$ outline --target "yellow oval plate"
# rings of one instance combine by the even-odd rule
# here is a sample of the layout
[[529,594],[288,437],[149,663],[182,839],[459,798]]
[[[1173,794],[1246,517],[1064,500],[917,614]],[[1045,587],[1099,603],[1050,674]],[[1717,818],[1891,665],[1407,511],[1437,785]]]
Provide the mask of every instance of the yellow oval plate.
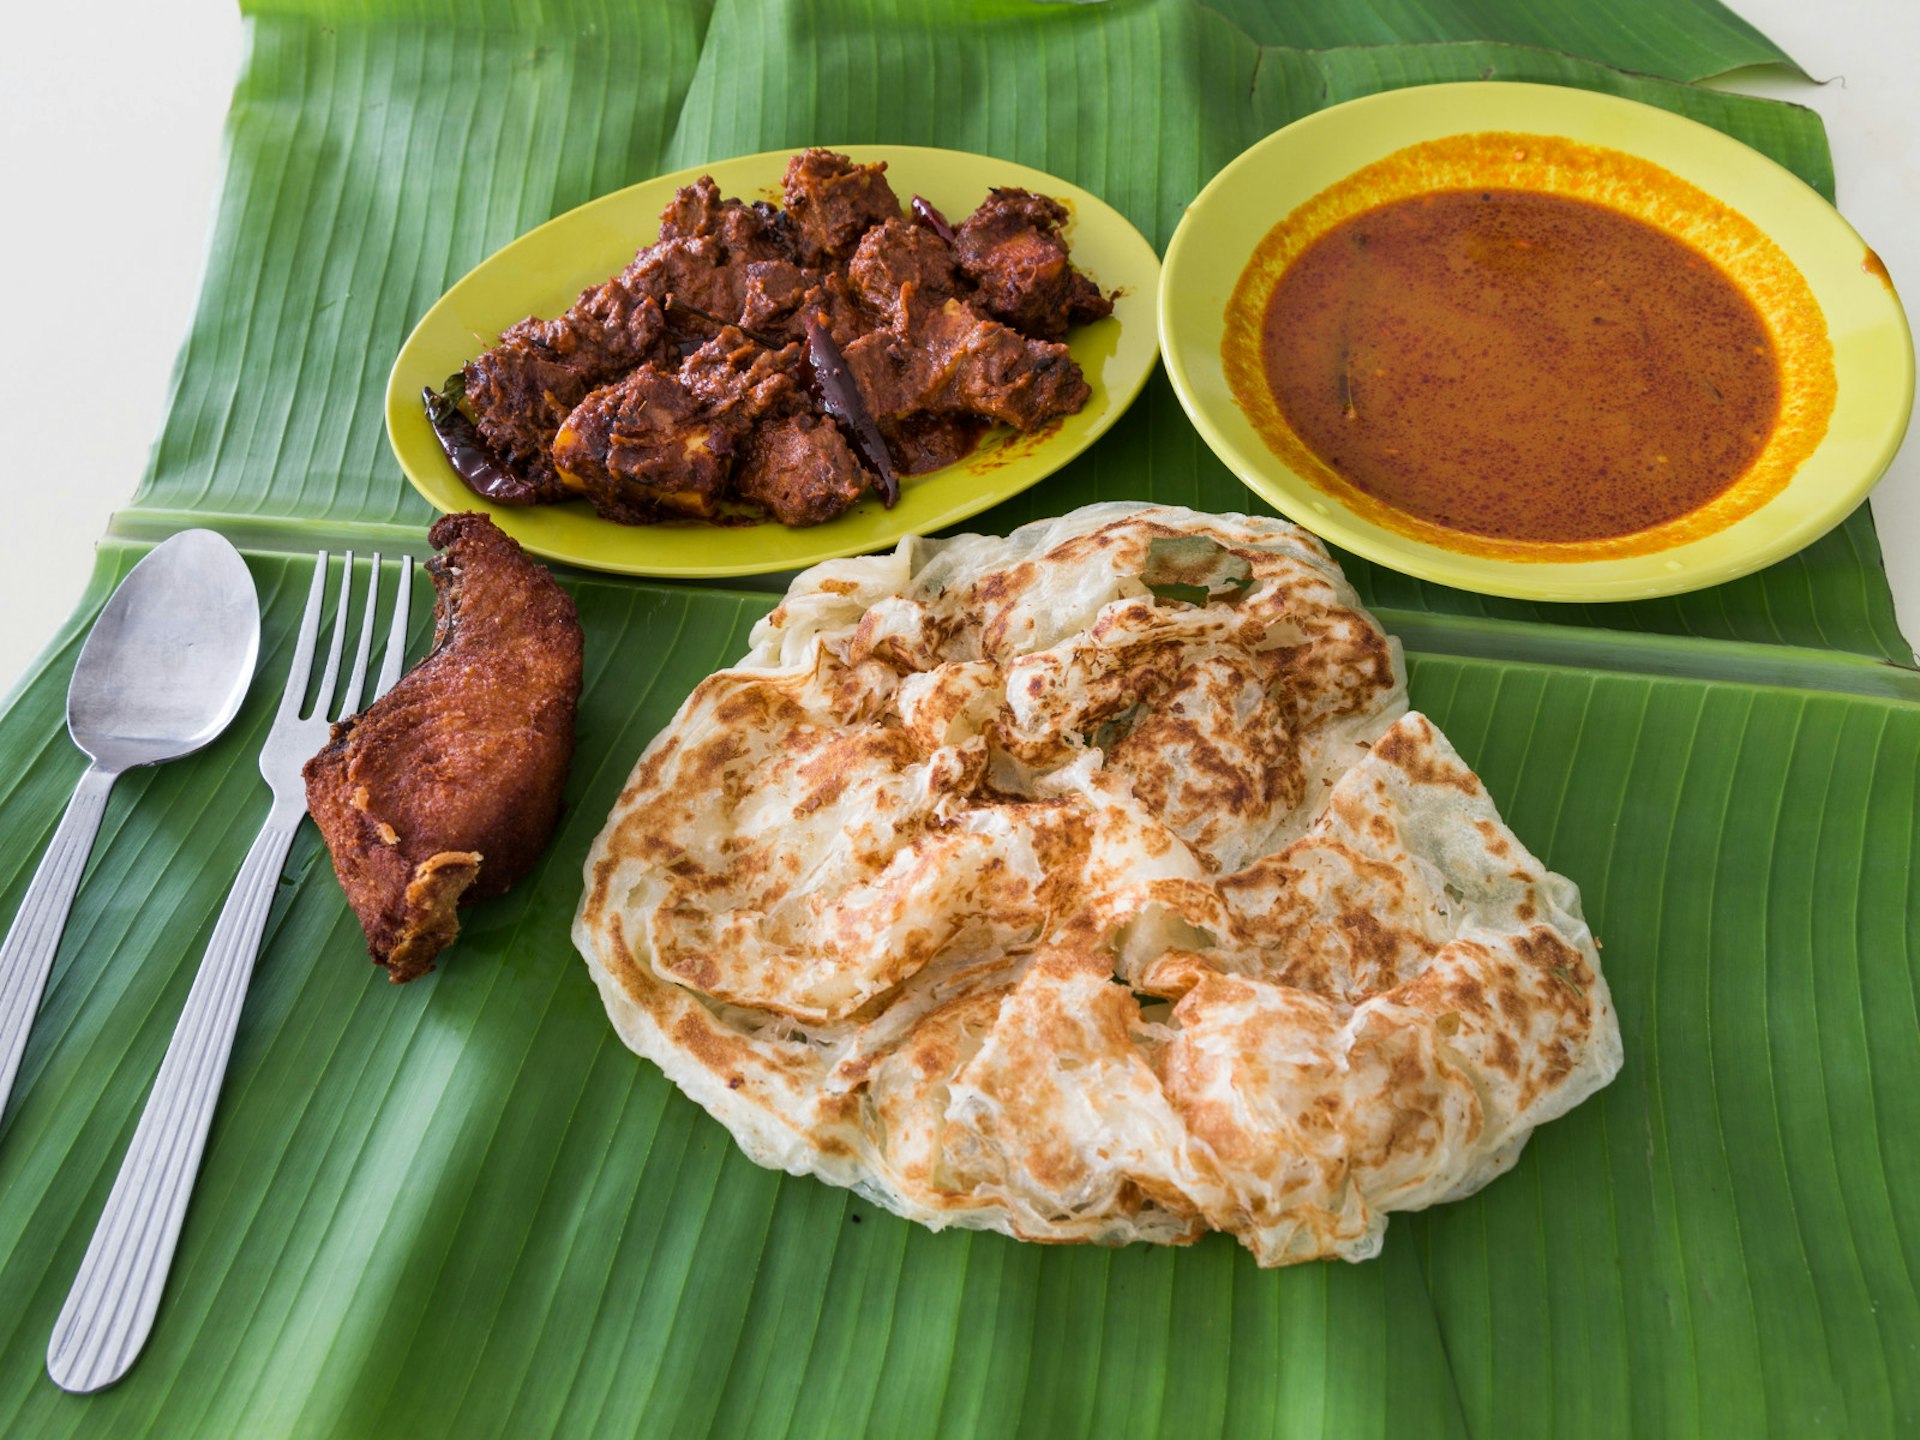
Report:
[[598,570],[665,577],[718,577],[787,570],[889,546],[904,535],[934,532],[1026,489],[1083,451],[1120,416],[1152,372],[1159,351],[1154,310],[1160,264],[1150,244],[1120,213],[1088,192],[1051,175],[990,156],[920,147],[847,145],[842,151],[861,163],[883,161],[901,201],[920,193],[958,223],[996,186],[1020,186],[1061,200],[1072,213],[1066,232],[1075,264],[1117,297],[1111,318],[1073,330],[1068,342],[1093,391],[1083,410],[1029,437],[996,427],[966,461],[903,481],[901,498],[890,511],[870,497],[833,522],[799,530],[772,523],[723,528],[692,521],[627,527],[599,519],[584,502],[534,507],[491,506],[454,475],[425,417],[419,396],[495,343],[501,330],[529,315],[557,316],[588,286],[606,280],[657,236],[659,216],[678,187],[710,174],[726,196],[776,199],[790,150],[726,160],[650,180],[583,204],[507,244],[457,282],[421,319],[395,361],[385,399],[389,437],[400,465],[415,488],[442,511],[482,510],[535,554]]
[[[1762,567],[1807,545],[1845,518],[1886,470],[1906,428],[1914,390],[1914,356],[1905,316],[1883,268],[1850,226],[1817,193],[1776,163],[1714,129],[1638,102],[1573,88],[1502,83],[1465,83],[1402,89],[1349,102],[1306,117],[1251,147],[1221,172],[1191,204],[1169,244],[1158,301],[1168,373],[1186,411],[1214,451],[1245,483],[1286,515],[1349,550],[1414,576],[1485,593],[1551,601],[1610,601],[1664,595],[1716,584]],[[1412,537],[1368,519],[1307,479],[1270,448],[1236,403],[1222,365],[1228,301],[1256,248],[1280,220],[1355,171],[1422,142],[1485,132],[1554,137],[1625,153],[1663,168],[1749,220],[1776,243],[1813,292],[1832,342],[1836,396],[1825,434],[1776,495],[1746,516],[1698,538],[1643,554],[1571,561],[1471,555]]]

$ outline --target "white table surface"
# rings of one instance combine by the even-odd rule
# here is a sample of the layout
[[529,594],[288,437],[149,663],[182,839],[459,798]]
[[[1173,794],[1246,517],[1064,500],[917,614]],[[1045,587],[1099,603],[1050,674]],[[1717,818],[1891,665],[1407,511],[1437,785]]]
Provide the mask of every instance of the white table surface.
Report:
[[[174,360],[189,323],[216,192],[224,119],[243,44],[237,9],[225,0],[95,0],[82,23],[64,6],[11,7],[0,27],[0,193],[12,198],[0,227],[0,308],[11,330],[0,364],[0,432],[11,439],[0,583],[0,693],[10,688],[70,612],[90,572],[92,547],[139,480],[165,410]],[[1906,0],[1735,0],[1734,7],[1825,83],[1816,85],[1767,71],[1729,76],[1726,87],[1796,101],[1822,113],[1834,154],[1841,209],[1879,253],[1906,296],[1920,296],[1920,149],[1910,71],[1920,56],[1920,8]],[[1920,640],[1920,442],[1910,440],[1872,500],[1905,634]],[[56,472],[35,462],[54,436],[64,461]]]

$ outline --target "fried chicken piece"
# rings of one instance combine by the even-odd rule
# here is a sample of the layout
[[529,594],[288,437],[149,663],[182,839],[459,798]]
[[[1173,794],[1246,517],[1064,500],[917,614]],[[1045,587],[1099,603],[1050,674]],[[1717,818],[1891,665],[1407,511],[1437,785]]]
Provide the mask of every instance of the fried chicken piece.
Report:
[[624,274],[583,292],[570,310],[550,321],[530,317],[502,332],[500,344],[467,364],[463,371],[465,393],[477,429],[502,462],[531,483],[537,503],[567,498],[550,458],[551,441],[569,411],[593,390],[649,359],[659,358],[667,327],[658,303]]
[[870,413],[883,425],[920,412],[935,414],[972,413],[1028,431],[1054,417],[1079,411],[1092,392],[1064,344],[1026,339],[1005,325],[983,317],[955,298],[917,315],[905,336],[893,330],[874,332],[844,350],[847,367]]
[[834,519],[849,509],[872,482],[871,473],[859,462],[835,422],[804,412],[764,424],[754,432],[745,459],[734,480],[740,496],[763,506],[777,521],[790,526],[808,526]]
[[885,162],[856,166],[848,157],[818,147],[793,156],[783,176],[785,208],[797,257],[803,264],[818,267],[848,259],[867,228],[901,214],[898,200],[885,177]]
[[1069,214],[1057,200],[1012,187],[995,189],[956,231],[955,245],[961,270],[978,288],[973,303],[1027,336],[1050,340],[1062,339],[1071,326],[1103,318],[1112,312],[1112,302],[1093,281],[1072,266],[1060,228]]
[[678,377],[647,363],[616,384],[594,391],[569,414],[554,441],[554,460],[568,489],[588,499],[601,516],[622,523],[643,523],[676,516],[711,517],[719,512],[735,448],[748,426],[745,417],[717,410],[682,384]]
[[440,518],[428,535],[439,554],[426,564],[437,591],[435,640],[430,654],[366,710],[333,726],[326,747],[303,767],[309,808],[329,848],[338,880],[366,935],[370,955],[398,983],[433,969],[433,957],[458,934],[455,907],[498,896],[530,871],[554,832],[574,744],[574,721],[582,674],[582,635],[574,604],[549,575],[486,517],[469,513]]

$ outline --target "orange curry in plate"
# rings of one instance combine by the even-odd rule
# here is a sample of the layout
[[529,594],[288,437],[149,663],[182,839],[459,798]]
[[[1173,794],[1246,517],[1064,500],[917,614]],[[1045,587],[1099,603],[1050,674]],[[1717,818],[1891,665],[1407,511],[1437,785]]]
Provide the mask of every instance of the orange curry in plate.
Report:
[[1414,145],[1353,174],[1293,211],[1258,246],[1229,303],[1223,361],[1237,401],[1280,459],[1367,520],[1449,549],[1523,559],[1587,559],[1655,551],[1721,529],[1776,495],[1823,434],[1834,402],[1833,355],[1819,307],[1793,264],[1750,222],[1671,173],[1631,156],[1554,137],[1487,132]]

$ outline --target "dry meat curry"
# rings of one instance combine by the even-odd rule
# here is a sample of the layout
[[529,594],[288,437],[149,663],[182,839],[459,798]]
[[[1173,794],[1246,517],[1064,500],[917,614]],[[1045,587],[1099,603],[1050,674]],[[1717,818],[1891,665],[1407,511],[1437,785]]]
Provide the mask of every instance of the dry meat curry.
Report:
[[426,404],[451,462],[474,490],[499,504],[540,504],[585,498],[600,516],[622,523],[766,516],[792,526],[816,525],[842,514],[871,489],[891,504],[900,474],[922,474],[962,459],[993,423],[1031,432],[1084,406],[1091,390],[1062,340],[1071,327],[1110,315],[1112,300],[1070,262],[1059,202],[1016,188],[996,189],[957,227],[917,196],[908,220],[879,163],[862,165],[824,149],[794,155],[783,176],[784,207],[723,197],[710,177],[680,189],[662,217],[659,236],[619,274],[587,291],[559,318],[516,323]]

